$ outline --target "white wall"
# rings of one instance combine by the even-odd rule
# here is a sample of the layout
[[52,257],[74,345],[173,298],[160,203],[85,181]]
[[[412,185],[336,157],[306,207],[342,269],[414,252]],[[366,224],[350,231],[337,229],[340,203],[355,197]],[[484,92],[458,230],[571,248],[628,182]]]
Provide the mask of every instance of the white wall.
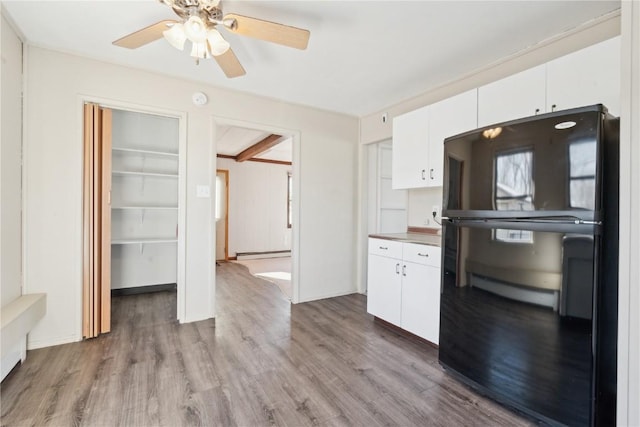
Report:
[[[439,224],[442,202],[442,187],[429,188],[413,189],[408,191],[408,226],[418,227],[441,228]],[[434,206],[439,206],[438,212],[437,223],[432,216],[432,210]]]
[[21,186],[22,171],[21,162],[22,117],[21,113],[22,71],[22,43],[17,34],[3,16],[1,20],[1,81],[0,85],[2,97],[1,102],[0,195],[0,288],[0,303],[3,307],[21,295],[22,273],[22,251],[21,218],[22,201]]
[[259,252],[291,250],[291,229],[287,227],[287,195],[288,173],[292,171],[292,166],[248,161],[240,162],[230,159],[217,158],[217,169],[225,169],[229,171],[229,221],[228,254],[231,258],[239,252]]
[[[193,321],[215,316],[215,251],[213,198],[196,198],[196,185],[215,186],[215,119],[220,118],[270,125],[300,133],[299,192],[300,213],[299,226],[299,301],[355,292],[355,222],[358,122],[356,118],[316,110],[97,61],[30,46],[27,51],[24,152],[25,156],[25,288],[30,292],[48,292],[47,317],[30,335],[31,349],[81,339],[82,228],[82,132],[81,103],[84,96],[138,105],[140,109],[161,109],[182,112],[187,115],[186,276],[186,321]],[[203,108],[191,104],[191,93],[204,90],[212,101]],[[216,67],[215,63],[204,61],[200,66]]]

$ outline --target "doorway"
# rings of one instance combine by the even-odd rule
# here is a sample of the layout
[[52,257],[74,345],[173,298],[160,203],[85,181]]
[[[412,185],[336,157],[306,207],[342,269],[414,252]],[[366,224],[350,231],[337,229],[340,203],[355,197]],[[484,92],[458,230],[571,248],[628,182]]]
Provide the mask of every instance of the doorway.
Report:
[[297,268],[298,181],[298,175],[296,159],[300,135],[292,131],[261,126],[250,123],[224,120],[216,123],[215,149],[216,153],[216,191],[220,181],[218,170],[227,170],[229,183],[226,196],[216,194],[216,259],[221,261],[223,235],[220,211],[226,198],[227,203],[226,260],[243,264],[253,275],[276,285],[287,299],[295,303],[299,299],[296,276]]

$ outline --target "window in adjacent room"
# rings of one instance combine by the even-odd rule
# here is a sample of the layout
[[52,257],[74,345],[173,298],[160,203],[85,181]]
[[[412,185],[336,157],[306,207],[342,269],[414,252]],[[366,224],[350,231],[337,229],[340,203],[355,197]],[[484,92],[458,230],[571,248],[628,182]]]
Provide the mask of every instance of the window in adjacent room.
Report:
[[595,183],[596,161],[596,141],[582,141],[569,144],[569,161],[570,165],[569,176],[569,204],[571,208],[575,208],[592,210],[595,209]]
[[289,172],[287,175],[287,227],[290,228],[292,227],[292,174]]
[[[503,152],[496,154],[494,186],[494,202],[496,210],[523,211],[534,210],[533,201],[533,150]],[[495,240],[512,243],[533,243],[533,233],[528,230],[495,229],[493,236]]]

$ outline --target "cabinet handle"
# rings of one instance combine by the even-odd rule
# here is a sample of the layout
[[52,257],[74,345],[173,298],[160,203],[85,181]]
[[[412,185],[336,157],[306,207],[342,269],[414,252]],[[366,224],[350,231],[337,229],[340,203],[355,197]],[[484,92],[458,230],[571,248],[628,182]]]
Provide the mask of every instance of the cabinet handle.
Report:
[[423,180],[427,179],[425,177],[425,170],[424,168],[421,172],[421,179]]
[[429,257],[429,254],[426,254],[418,253],[418,256],[427,257]]
[[535,110],[535,115],[537,115],[540,111],[539,107],[538,109],[537,107]]
[[433,180],[434,178],[434,169],[430,169],[430,179]]
[[388,250],[388,247],[379,246],[379,249],[384,250]]
[[551,106],[551,111],[554,112],[556,110],[557,106],[558,105],[554,104]]
[[399,263],[397,263],[396,266],[396,274],[399,274]]
[[406,277],[406,265],[403,265],[402,270],[402,275]]

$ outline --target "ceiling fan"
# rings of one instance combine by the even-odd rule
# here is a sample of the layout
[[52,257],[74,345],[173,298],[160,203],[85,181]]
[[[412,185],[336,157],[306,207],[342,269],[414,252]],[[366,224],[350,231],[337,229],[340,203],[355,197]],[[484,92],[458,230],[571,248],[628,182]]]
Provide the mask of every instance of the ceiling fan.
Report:
[[217,29],[221,27],[233,33],[251,37],[303,50],[307,47],[310,34],[308,30],[235,14],[223,15],[220,0],[158,0],[172,8],[181,20],[164,20],[148,26],[114,41],[114,45],[131,49],[137,48],[163,37],[175,48],[183,51],[186,40],[191,42],[191,56],[198,60],[212,57],[215,59],[227,77],[232,78],[247,74],[229,45]]

